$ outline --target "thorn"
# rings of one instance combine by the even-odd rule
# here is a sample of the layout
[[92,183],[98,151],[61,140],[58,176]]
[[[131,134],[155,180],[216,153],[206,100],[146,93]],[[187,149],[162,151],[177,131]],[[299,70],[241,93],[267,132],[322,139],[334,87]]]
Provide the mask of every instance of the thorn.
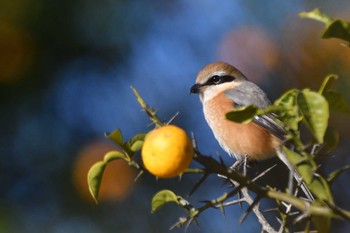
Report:
[[245,212],[242,216],[239,222],[241,224],[243,223],[249,214],[258,203],[260,201],[261,197],[259,196],[257,196],[254,200],[253,202]]
[[282,225],[283,223],[281,219],[277,217],[276,218],[276,219],[279,223],[280,224]]
[[219,208],[224,218],[226,218],[224,205],[221,203],[219,204]]
[[267,213],[270,212],[279,212],[278,208],[273,208],[264,210],[262,211]]
[[189,227],[193,221],[193,218],[191,218],[187,223],[185,227],[185,233],[188,231]]
[[219,154],[218,153],[218,157],[221,165],[225,165],[224,161],[221,155]]
[[229,206],[237,204],[243,204],[241,203],[246,202],[246,199],[242,198],[228,202],[224,203],[223,206]]
[[237,171],[241,166],[244,162],[244,160],[236,160],[234,164],[229,167],[230,170]]
[[171,124],[179,114],[181,112],[177,112],[173,115],[175,116],[172,116],[166,124],[167,125]]
[[278,231],[278,233],[283,233],[285,228],[285,224],[280,218],[276,217],[277,221],[280,225],[280,227]]
[[298,217],[297,216],[293,222],[293,224],[296,224],[301,221],[309,217],[308,214],[304,213],[300,214]]
[[319,153],[320,150],[322,149],[323,145],[317,144],[313,144],[312,148],[310,152],[311,155],[314,156]]
[[289,216],[292,216],[300,214],[300,212],[298,211],[293,212],[289,213]]
[[135,182],[139,179],[144,172],[145,171],[141,170],[140,171],[135,178],[134,181]]
[[190,192],[189,195],[190,196],[199,188],[209,175],[210,174],[204,174],[201,178],[195,185]]
[[181,182],[183,174],[182,173],[178,175],[179,182]]
[[[242,193],[239,191],[237,194],[238,198],[241,199],[242,199]],[[240,209],[243,210],[243,202],[239,202]]]
[[188,218],[186,218],[180,217],[179,220],[180,221],[178,221],[169,228],[169,230],[173,230],[174,228],[183,226],[183,224],[185,224],[188,220]]
[[156,125],[155,122],[151,121],[153,122],[151,122],[146,126],[149,127]]
[[191,132],[191,138],[194,150],[197,151],[198,151],[197,141],[196,140],[194,132]]
[[276,164],[274,164],[274,165],[264,171],[257,176],[252,180],[254,182],[260,178],[265,175],[275,167],[278,165]]
[[286,203],[287,202],[282,202],[282,205],[286,208],[288,208],[290,204]]
[[196,218],[197,217],[191,217],[188,221],[185,228],[185,232],[187,232],[187,229],[188,231],[190,224],[191,226],[192,222],[195,222],[197,227],[199,227],[199,224]]

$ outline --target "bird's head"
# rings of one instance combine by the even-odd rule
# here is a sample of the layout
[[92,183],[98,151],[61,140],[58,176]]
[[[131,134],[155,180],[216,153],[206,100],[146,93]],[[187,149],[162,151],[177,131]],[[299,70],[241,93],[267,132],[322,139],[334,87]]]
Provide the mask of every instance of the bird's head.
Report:
[[214,97],[220,93],[232,88],[234,88],[239,85],[248,79],[237,69],[231,65],[223,62],[216,62],[207,65],[201,70],[199,72],[196,79],[196,83],[191,87],[190,92],[193,93],[199,94],[202,102],[204,102]]

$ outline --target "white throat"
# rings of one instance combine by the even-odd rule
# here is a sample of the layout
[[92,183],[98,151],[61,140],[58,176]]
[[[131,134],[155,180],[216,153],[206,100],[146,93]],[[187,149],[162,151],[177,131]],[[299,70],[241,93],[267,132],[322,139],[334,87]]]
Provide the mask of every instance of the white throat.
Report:
[[240,82],[227,82],[217,85],[213,85],[209,86],[205,89],[203,93],[200,94],[200,99],[202,103],[203,104],[217,96],[219,94],[225,91],[240,85],[242,83]]

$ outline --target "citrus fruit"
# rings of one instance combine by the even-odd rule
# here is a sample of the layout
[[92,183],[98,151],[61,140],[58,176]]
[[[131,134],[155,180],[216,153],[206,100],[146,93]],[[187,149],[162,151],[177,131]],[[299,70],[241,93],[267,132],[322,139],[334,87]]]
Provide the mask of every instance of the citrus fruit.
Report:
[[145,167],[149,172],[158,177],[163,178],[172,178],[177,176],[183,172],[189,165],[191,163],[194,151],[192,143],[190,139],[184,130],[176,126],[171,125],[167,125],[153,130],[147,134],[142,149],[142,159]]

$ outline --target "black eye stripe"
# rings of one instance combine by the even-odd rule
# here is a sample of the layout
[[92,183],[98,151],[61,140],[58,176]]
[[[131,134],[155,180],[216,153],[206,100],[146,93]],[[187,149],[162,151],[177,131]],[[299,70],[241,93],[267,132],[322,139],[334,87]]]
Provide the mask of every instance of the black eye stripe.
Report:
[[217,75],[215,75],[208,79],[208,81],[204,84],[207,85],[218,85],[226,82],[230,82],[234,80],[235,78],[229,75],[225,75],[221,76]]

